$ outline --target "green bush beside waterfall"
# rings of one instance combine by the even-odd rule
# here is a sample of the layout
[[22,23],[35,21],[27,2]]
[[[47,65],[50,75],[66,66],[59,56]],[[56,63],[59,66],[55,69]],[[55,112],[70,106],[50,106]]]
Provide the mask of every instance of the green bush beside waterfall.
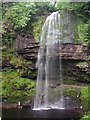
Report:
[[6,100],[8,102],[15,102],[22,101],[20,102],[26,101],[32,99],[33,99],[35,90],[35,81],[31,80],[27,78],[20,78],[20,77],[17,71],[16,70],[8,69],[6,70],[2,73],[2,100]]

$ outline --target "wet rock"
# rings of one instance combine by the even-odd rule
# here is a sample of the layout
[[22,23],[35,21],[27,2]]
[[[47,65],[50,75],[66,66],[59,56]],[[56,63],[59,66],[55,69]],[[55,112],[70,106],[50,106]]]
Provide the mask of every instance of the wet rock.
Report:
[[0,105],[0,108],[10,109],[11,108],[17,108],[18,107],[17,103],[9,103],[11,104],[7,103],[3,103],[1,107]]
[[[62,57],[62,59],[66,59],[69,60],[67,59],[74,60],[86,60],[88,56],[88,52],[89,50],[88,46],[87,46],[80,44],[70,44],[66,43],[68,44],[64,43],[66,44],[62,44],[60,48],[59,48],[61,52],[62,53],[58,53],[57,55],[59,56],[60,54]],[[39,49],[39,45],[37,45],[34,43],[32,44],[31,44],[28,46],[24,48],[24,47],[19,50],[18,49],[18,54],[21,54],[25,59],[30,60],[36,60],[37,58],[38,51]],[[56,56],[56,53],[55,55]]]
[[35,41],[34,43],[34,37],[32,35],[28,34],[21,33],[20,36],[19,34],[16,40],[16,50],[18,51],[23,49],[27,49],[28,47],[31,48],[32,46],[32,48],[38,45],[36,43],[34,46]]
[[63,79],[68,80],[69,80],[73,81],[71,80],[78,81],[89,83],[90,81],[90,76],[89,69],[88,67],[86,71],[86,68],[83,69],[77,66],[77,64],[85,62],[83,61],[79,62],[81,61],[78,61],[74,60],[76,61],[70,60],[63,60],[62,63],[63,69],[62,67],[63,71]]
[[[90,48],[88,46],[80,44],[63,43],[60,47],[59,49],[61,49],[58,51],[62,51],[60,53],[56,54],[52,53],[56,56],[57,56],[61,55],[62,59],[62,63],[63,75],[63,79],[68,79],[77,81],[86,82],[90,82],[90,62],[89,58],[90,54],[89,51],[90,53]],[[26,47],[24,46],[21,48],[17,50],[18,54],[23,56],[27,61],[33,61],[31,62],[35,65],[29,64],[27,68],[33,71],[33,72],[37,70],[35,66],[38,54],[39,47],[39,43],[34,43],[36,42],[32,43],[31,43],[26,46]],[[31,79],[36,79],[37,73],[35,76],[31,75],[22,74],[22,77],[27,77]],[[81,65],[77,64],[80,62],[86,62],[86,64]],[[51,54],[50,56],[52,56]]]
[[2,61],[2,65],[3,69],[5,67],[13,67],[15,66],[11,64],[9,58],[3,58]]
[[33,79],[34,81],[37,77],[37,75],[30,74],[30,75],[26,73],[22,73],[20,77],[25,78]]

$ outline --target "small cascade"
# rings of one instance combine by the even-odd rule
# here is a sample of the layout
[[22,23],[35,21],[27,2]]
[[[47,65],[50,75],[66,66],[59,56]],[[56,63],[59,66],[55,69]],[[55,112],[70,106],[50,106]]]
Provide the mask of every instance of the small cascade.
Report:
[[[40,42],[40,46],[38,54],[38,58],[36,66],[38,69],[38,73],[36,87],[36,94],[34,104],[34,110],[47,109],[55,108],[58,109],[64,109],[63,91],[63,85],[62,68],[61,50],[61,44],[66,42],[69,43],[69,42],[73,42],[73,32],[72,34],[70,33],[70,27],[69,27],[68,25],[70,21],[68,14],[66,14],[66,18],[61,16],[63,15],[57,11],[58,12],[54,12],[49,16],[48,16],[42,28],[42,32]],[[67,25],[69,30],[65,30],[65,25],[66,27]],[[65,35],[64,37],[64,33],[65,34],[69,35],[68,37]],[[62,19],[67,19],[67,21],[65,20]],[[66,31],[66,33],[64,32]],[[67,41],[66,40],[67,38]]]

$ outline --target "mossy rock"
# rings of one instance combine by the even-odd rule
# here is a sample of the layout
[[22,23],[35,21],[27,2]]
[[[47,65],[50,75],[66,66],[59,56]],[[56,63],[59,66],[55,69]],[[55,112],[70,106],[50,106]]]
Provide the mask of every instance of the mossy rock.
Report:
[[45,18],[47,17],[43,16],[39,16],[37,19],[37,21],[33,23],[33,31],[34,37],[37,43],[38,41],[39,43],[41,33],[42,27],[45,21]]

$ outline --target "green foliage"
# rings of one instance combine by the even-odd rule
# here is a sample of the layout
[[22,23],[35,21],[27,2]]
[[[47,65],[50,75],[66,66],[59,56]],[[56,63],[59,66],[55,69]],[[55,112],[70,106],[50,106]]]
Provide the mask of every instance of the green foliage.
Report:
[[85,23],[81,21],[78,26],[78,28],[79,38],[77,42],[82,43],[90,44],[90,39],[89,41],[90,38],[89,33],[90,35],[89,25],[90,23],[88,23],[89,21],[86,23]]
[[79,19],[80,22],[78,24],[78,28],[79,40],[76,41],[76,44],[78,42],[79,43],[83,43],[90,44],[90,21],[89,17],[90,13],[89,15],[90,2],[78,2],[80,3],[76,2],[77,3],[73,2],[60,2],[58,1],[56,5],[56,7],[60,10],[65,10],[74,11],[77,15]]
[[20,78],[18,74],[15,70],[8,70],[2,73],[2,99],[5,99],[10,102],[17,102],[18,100],[22,101],[32,98],[34,96],[34,92],[35,82],[29,79],[25,78]]
[[3,31],[2,20],[2,3],[0,1],[0,35]]
[[84,106],[84,107],[88,109],[89,107],[90,102],[90,98],[89,93],[90,85],[83,87],[80,89],[81,94],[80,97],[81,101]]
[[76,98],[77,94],[80,94],[78,93],[77,92],[78,89],[74,88],[65,88],[64,93],[65,91],[65,95],[75,98]]
[[2,19],[2,3],[0,1],[0,22]]
[[16,57],[13,53],[13,49],[10,49],[10,50],[7,54],[6,51],[3,51],[3,57],[9,59],[11,64],[14,65],[15,68],[11,68],[7,67],[8,68],[3,68],[3,72],[1,73],[0,74],[2,78],[2,82],[0,80],[0,84],[2,83],[2,93],[1,92],[0,95],[2,94],[2,98],[4,100],[6,99],[7,101],[12,102],[16,102],[20,100],[21,101],[32,99],[33,95],[34,97],[35,85],[35,81],[32,80],[27,78],[22,78],[19,76],[23,73],[21,72],[27,72],[27,74],[36,74],[32,72],[27,68],[28,63],[29,64],[31,64],[31,61],[26,62],[22,57],[23,56],[18,56]]
[[69,84],[75,84],[75,81],[73,80],[69,80],[69,77],[68,79],[64,79],[63,83],[64,81],[64,84],[69,85],[67,84],[71,85]]
[[39,16],[41,17],[38,17],[36,22],[33,23],[33,31],[34,37],[37,42],[39,42],[41,33],[42,27],[45,21],[45,17],[43,16]]
[[84,114],[80,120],[90,120],[90,111],[85,113]]
[[2,78],[2,72],[0,72],[0,78]]
[[[71,2],[71,3],[67,0],[65,2],[61,2],[61,1],[56,3],[56,6],[55,6],[49,2],[39,2],[33,3],[21,2],[13,3],[15,2],[9,3],[3,3],[3,8],[0,7],[0,9],[3,9],[3,12],[0,13],[3,14],[3,26],[4,30],[3,31],[4,33],[2,39],[3,37],[3,44],[7,46],[9,48],[14,46],[15,40],[17,36],[19,33],[24,31],[26,34],[28,30],[30,34],[31,32],[32,34],[36,40],[37,41],[39,40],[40,36],[41,28],[43,24],[44,20],[45,21],[44,17],[48,15],[51,12],[56,11],[56,9],[60,10],[61,9],[65,10],[66,9],[72,11],[74,11],[80,19],[81,22],[78,24],[78,28],[79,38],[76,42],[77,43],[83,43],[90,44],[90,25],[89,14],[90,2],[84,2],[76,3]],[[0,28],[2,32],[2,27],[0,27]]]
[[7,47],[7,49],[13,48],[15,44],[15,37],[16,39],[14,31],[11,32],[5,32],[3,36],[2,37],[2,44]]
[[[43,15],[47,15],[49,10],[49,12],[55,10],[55,8],[52,4],[48,3],[44,2],[46,3],[40,2],[41,3],[37,2],[35,3],[19,2],[15,3],[11,2],[13,3],[3,3],[3,23],[4,33],[2,39],[3,37],[3,44],[9,48],[14,46],[15,40],[18,34],[22,32],[28,33],[36,36],[33,37],[37,40],[38,39],[40,35],[41,27],[45,19],[44,19]],[[41,17],[39,21],[38,19],[41,14],[42,18]],[[32,24],[34,24],[35,21],[35,25],[33,27]],[[37,22],[37,26],[36,24]]]
[[[2,52],[2,57],[5,58],[9,59],[9,60],[12,65],[16,65],[17,67],[18,62],[17,64],[18,60],[18,57],[16,56],[14,51],[13,48],[9,48],[8,51],[6,47],[2,49],[4,49]],[[24,63],[24,60],[19,61],[22,62],[23,61]]]
[[19,34],[21,30],[22,30],[28,25],[28,21],[29,23],[32,19],[32,16],[36,13],[36,9],[35,6],[36,8],[35,4],[30,2],[31,3],[23,2],[19,2],[15,3],[9,4],[11,3],[4,4],[3,2],[3,12],[4,10],[3,15],[3,20],[2,18],[4,31],[2,38],[3,40],[3,44],[7,46],[7,48],[13,47],[14,45],[17,34]]
[[89,89],[87,85],[86,87],[82,87],[81,90],[81,98],[83,99],[88,100],[89,97],[88,90]]
[[28,21],[31,20],[32,15],[35,14],[35,9],[36,11],[35,6],[35,4],[33,3],[21,2],[17,2],[19,3],[14,3],[13,5],[8,8],[6,8],[6,11],[4,15],[3,14],[3,18],[4,22],[7,22],[9,26],[11,26],[15,29],[19,28],[24,27],[26,26]]
[[37,15],[44,15],[50,12],[56,11],[56,9],[53,4],[52,4],[49,2],[37,2],[35,3],[36,5],[37,11]]
[[[15,40],[18,34],[24,31],[31,31],[28,33],[32,33],[33,34],[36,41],[38,41],[40,37],[41,28],[45,20],[45,17],[51,12],[56,10],[56,8],[52,5],[48,3],[37,3],[39,2],[33,3],[22,2],[18,2],[16,3],[3,3],[3,12],[0,12],[0,18],[3,13],[3,25],[4,29],[2,38],[3,40],[3,45],[7,46],[6,47],[6,51],[2,52],[4,53],[3,56],[6,56],[10,58],[10,61],[11,63],[16,65],[17,66],[17,70],[13,70],[7,69],[7,70],[3,72],[2,89],[2,98],[5,99],[6,99],[11,102],[15,102],[19,100],[21,101],[28,98],[29,96],[29,98],[34,95],[34,92],[35,82],[29,79],[25,78],[20,78],[20,76],[19,72],[21,72],[19,68],[18,70],[18,66],[22,66],[22,60],[18,58],[18,63],[15,62],[17,62],[17,58],[14,58],[16,57],[12,55],[14,51],[14,46]],[[56,4],[56,6],[59,10],[62,9],[73,10],[79,17],[81,22],[79,23],[78,28],[79,34],[79,38],[78,42],[81,43],[90,43],[90,25],[89,14],[88,9],[90,8],[90,4],[88,3],[71,3],[63,2],[65,3],[60,2]],[[87,101],[88,97],[87,88],[82,88],[81,91],[81,100],[89,102]],[[77,94],[77,91],[74,89],[66,89],[66,94],[71,95],[73,96]],[[30,71],[29,72],[25,65],[23,68],[25,68],[25,72],[28,72],[28,74],[37,74]],[[1,31],[3,29],[1,28],[0,28]],[[7,52],[8,50],[9,49],[9,52]],[[1,11],[1,6],[0,9]],[[12,49],[9,48],[11,48],[12,46]]]
[[60,2],[58,1],[56,5],[56,6],[59,10],[60,9],[66,10],[64,9],[68,10],[72,10],[76,12],[74,13],[78,13],[76,14],[84,20],[84,21],[88,21],[89,19],[89,15],[88,17],[89,13],[90,2]]
[[90,56],[89,54],[87,60],[89,60],[90,62]]
[[70,2],[59,2],[59,0],[56,4],[56,6],[57,8],[62,10],[63,8],[65,10],[66,9],[70,10],[71,8]]
[[[33,26],[33,34],[36,41],[39,42],[40,37],[41,33],[42,27],[48,14],[53,11],[56,11],[56,8],[53,6],[54,5],[49,2],[44,2],[46,3],[42,2],[38,2],[34,3],[36,4],[37,13],[36,11],[36,17],[33,23],[32,22]],[[41,11],[42,11],[42,12],[41,13]]]

